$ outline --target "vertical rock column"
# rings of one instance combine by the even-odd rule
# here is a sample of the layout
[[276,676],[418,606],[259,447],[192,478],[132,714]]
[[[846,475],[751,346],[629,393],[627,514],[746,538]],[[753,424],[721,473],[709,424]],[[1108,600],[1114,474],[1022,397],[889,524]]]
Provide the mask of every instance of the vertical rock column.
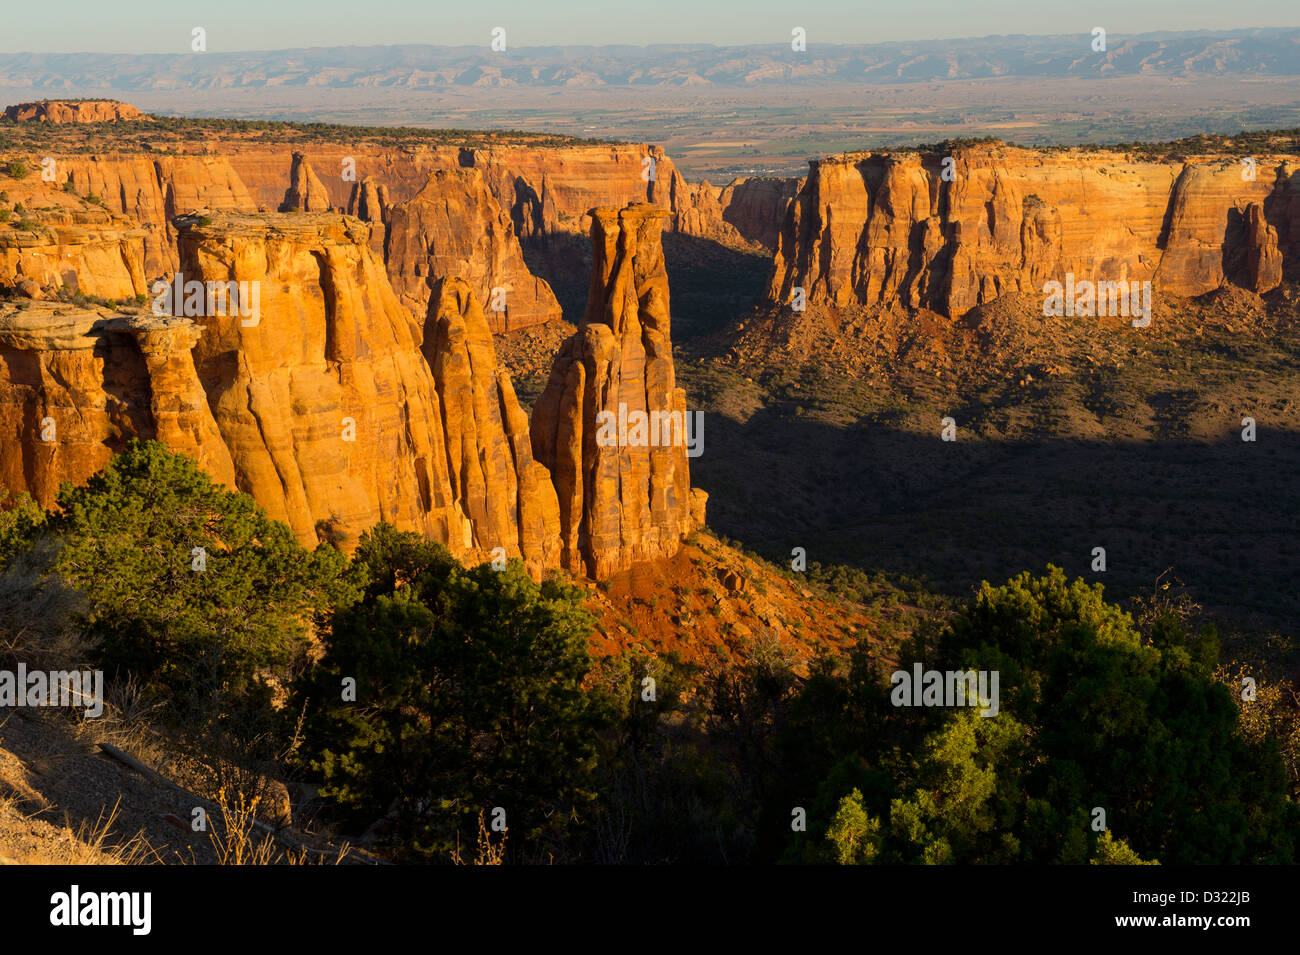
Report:
[[472,524],[474,550],[486,559],[500,546],[508,557],[521,557],[535,577],[558,564],[558,508],[549,475],[532,457],[527,419],[520,407],[508,375],[497,366],[492,336],[485,314],[468,281],[450,277],[434,284],[421,348],[431,371],[440,403],[448,471],[453,494]]
[[[549,381],[534,410],[531,433],[534,457],[550,471],[556,489],[560,516],[562,565],[572,572],[602,579],[637,562],[673,555],[693,526],[685,434],[685,392],[676,387],[670,340],[669,292],[660,239],[665,210],[643,202],[621,209],[592,209],[593,276],[587,308],[579,331],[561,346]],[[680,428],[669,445],[649,428],[635,429],[637,414],[678,412]],[[611,443],[612,422],[627,421],[626,435]]]

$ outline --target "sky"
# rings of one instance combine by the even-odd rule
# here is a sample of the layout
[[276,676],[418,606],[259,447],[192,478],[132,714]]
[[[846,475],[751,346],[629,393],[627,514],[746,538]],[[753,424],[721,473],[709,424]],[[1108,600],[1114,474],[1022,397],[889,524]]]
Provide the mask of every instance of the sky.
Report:
[[0,52],[107,52],[130,53],[189,52],[192,29],[204,28],[209,52],[328,46],[417,43],[488,46],[494,26],[506,27],[508,46],[698,43],[718,44],[788,43],[792,27],[803,26],[810,46],[816,42],[861,43],[1017,34],[1087,33],[1099,25],[1115,36],[1166,30],[1232,30],[1259,26],[1300,27],[1300,0],[1253,0],[1249,4],[1222,0],[874,0],[526,0],[212,0],[63,0],[54,6],[20,0],[4,0],[0,13]]

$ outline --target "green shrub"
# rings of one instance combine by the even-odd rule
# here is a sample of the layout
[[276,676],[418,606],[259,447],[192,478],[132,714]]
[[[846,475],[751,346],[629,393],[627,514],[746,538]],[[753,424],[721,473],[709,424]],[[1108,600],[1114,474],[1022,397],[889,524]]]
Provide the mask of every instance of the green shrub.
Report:
[[257,693],[267,675],[282,674],[302,650],[307,627],[335,603],[355,598],[342,574],[344,555],[323,546],[306,552],[286,525],[270,520],[251,497],[216,484],[192,459],[152,441],[134,441],[83,487],[63,484],[48,531],[64,543],[58,566],[67,580],[85,592],[92,606],[86,624],[101,645],[101,663],[107,671],[128,673],[179,703],[193,695]]
[[[446,862],[457,847],[473,845],[480,814],[490,819],[495,806],[505,809],[512,858],[541,859],[564,838],[565,819],[591,799],[594,713],[581,686],[589,667],[587,643],[594,621],[583,605],[583,591],[552,579],[537,585],[516,560],[500,573],[487,564],[467,571],[440,545],[382,524],[363,535],[353,562],[366,583],[363,600],[335,615],[320,664],[298,683],[294,708],[308,711],[303,760],[323,778],[322,793],[364,823],[397,806],[396,843],[413,857]],[[355,680],[355,698],[345,699],[346,680]]]
[[[847,672],[816,671],[801,694],[783,744],[788,754],[785,776],[795,790],[819,792],[808,816],[829,839],[812,859],[925,863],[1065,863],[1143,861],[1228,864],[1293,861],[1300,808],[1288,798],[1287,779],[1276,747],[1246,737],[1231,692],[1213,677],[1219,644],[1212,628],[1189,633],[1179,618],[1162,614],[1141,633],[1128,614],[1103,600],[1103,590],[1051,567],[1042,578],[1023,573],[999,588],[986,584],[935,640],[917,638],[899,657],[904,673],[917,661],[927,670],[999,673],[999,713],[987,718],[972,708],[895,707],[883,672],[862,646]],[[1104,809],[1109,843],[1093,827],[1097,808]],[[807,845],[790,844],[790,859],[810,859]]]

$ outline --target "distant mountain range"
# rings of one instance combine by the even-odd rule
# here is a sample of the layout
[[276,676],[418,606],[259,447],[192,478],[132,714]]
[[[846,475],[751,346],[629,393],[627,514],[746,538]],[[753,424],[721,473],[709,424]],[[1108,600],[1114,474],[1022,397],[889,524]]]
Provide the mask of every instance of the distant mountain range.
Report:
[[66,90],[218,90],[272,88],[404,88],[507,87],[588,89],[606,87],[659,88],[853,85],[1012,77],[1217,76],[1300,76],[1300,27],[1223,32],[1176,32],[1108,37],[1106,52],[1093,52],[1091,35],[1015,36],[856,45],[826,44],[810,36],[806,52],[794,52],[788,44],[722,47],[707,45],[512,47],[497,53],[487,48],[420,45],[312,48],[268,51],[161,54],[0,54],[0,87],[59,93]]

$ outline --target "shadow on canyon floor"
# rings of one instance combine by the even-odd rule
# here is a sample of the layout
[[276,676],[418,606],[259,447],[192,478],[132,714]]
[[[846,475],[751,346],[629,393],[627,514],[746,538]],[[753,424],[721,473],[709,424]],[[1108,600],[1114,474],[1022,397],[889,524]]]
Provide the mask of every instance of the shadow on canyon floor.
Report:
[[[1113,599],[1148,593],[1168,568],[1209,612],[1241,630],[1293,632],[1300,601],[1294,582],[1300,502],[1300,432],[1260,429],[1255,444],[1227,438],[1215,444],[1173,438],[1146,442],[1061,439],[1003,441],[961,436],[954,443],[877,423],[838,427],[759,408],[742,421],[723,413],[708,415],[703,456],[692,461],[692,482],[710,492],[708,525],[787,567],[793,547],[806,548],[808,560],[922,578],[932,591],[964,597],[984,579],[997,584],[1023,570],[1039,572],[1050,562],[1072,575],[1102,582]],[[1096,547],[1105,548],[1106,573],[1091,570]]]

